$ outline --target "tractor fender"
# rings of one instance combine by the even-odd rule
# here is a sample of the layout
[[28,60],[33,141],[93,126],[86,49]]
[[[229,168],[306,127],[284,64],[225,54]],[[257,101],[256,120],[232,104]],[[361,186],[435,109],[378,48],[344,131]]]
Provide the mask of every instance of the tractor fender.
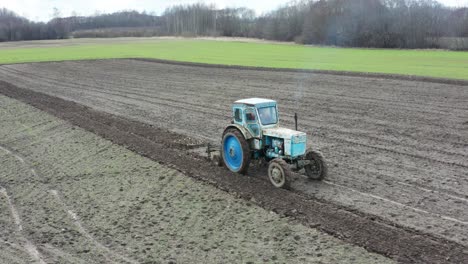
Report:
[[232,129],[233,128],[239,130],[246,140],[253,138],[253,137],[249,131],[247,129],[240,125],[236,124],[229,124],[225,129],[223,135],[228,129]]

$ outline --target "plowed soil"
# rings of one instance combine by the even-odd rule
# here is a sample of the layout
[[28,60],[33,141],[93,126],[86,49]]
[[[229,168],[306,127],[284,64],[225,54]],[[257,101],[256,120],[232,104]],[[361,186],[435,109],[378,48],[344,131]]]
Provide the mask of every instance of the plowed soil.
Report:
[[[37,91],[79,103],[100,111],[128,118],[184,135],[194,141],[218,143],[224,125],[229,122],[229,108],[232,101],[245,97],[268,97],[278,99],[280,106],[282,124],[291,128],[294,111],[299,114],[299,128],[308,133],[310,146],[321,149],[329,161],[330,171],[328,180],[322,183],[310,182],[298,177],[293,186],[293,192],[334,205],[389,225],[395,225],[405,232],[430,235],[434,239],[461,246],[466,255],[468,220],[468,162],[468,135],[466,131],[468,127],[468,88],[464,86],[386,79],[337,76],[307,73],[276,72],[235,69],[220,69],[128,60],[72,62],[0,66],[0,78],[20,87]],[[261,173],[253,173],[253,179],[265,180]]]
[[0,210],[0,263],[223,263],[246,262],[309,263],[313,262],[336,263],[391,263],[392,261],[376,254],[369,253],[365,249],[350,245],[317,230],[305,227],[297,222],[261,208],[248,201],[236,198],[210,185],[195,180],[167,167],[150,160],[34,108],[0,95]]

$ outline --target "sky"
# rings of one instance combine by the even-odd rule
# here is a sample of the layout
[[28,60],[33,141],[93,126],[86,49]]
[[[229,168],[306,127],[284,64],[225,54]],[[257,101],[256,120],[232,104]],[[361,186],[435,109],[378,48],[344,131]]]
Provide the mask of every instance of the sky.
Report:
[[[45,22],[51,19],[54,7],[58,8],[63,16],[71,16],[73,11],[77,14],[85,16],[95,14],[97,11],[101,13],[109,13],[124,10],[132,10],[154,12],[159,15],[169,6],[180,4],[187,4],[204,2],[205,3],[214,3],[218,8],[231,7],[247,7],[255,10],[258,15],[272,10],[291,1],[292,0],[198,0],[102,0],[0,0],[0,8],[4,7],[13,11],[22,16],[34,21],[41,21]],[[438,0],[442,3],[449,6],[468,6],[468,0]]]

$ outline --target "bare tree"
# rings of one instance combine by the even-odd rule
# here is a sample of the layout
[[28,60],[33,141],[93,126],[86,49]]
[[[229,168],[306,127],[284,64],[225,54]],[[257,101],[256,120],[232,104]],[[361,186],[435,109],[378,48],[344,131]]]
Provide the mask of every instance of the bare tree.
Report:
[[[49,39],[66,38],[72,33],[77,36],[105,36],[133,35],[137,36],[158,35],[183,35],[187,36],[210,35],[263,38],[282,41],[294,41],[307,44],[314,44],[361,47],[410,48],[447,47],[457,49],[467,49],[466,38],[468,38],[468,8],[448,8],[433,0],[298,0],[282,6],[271,12],[257,17],[254,11],[246,8],[231,8],[219,9],[214,5],[201,4],[177,5],[167,8],[160,17],[152,13],[132,11],[130,10],[106,14],[98,12],[91,16],[80,16],[74,11],[70,17],[63,17],[58,7],[52,10],[52,19],[47,23],[34,23],[5,9],[0,9],[0,41],[6,41],[30,39]],[[78,35],[75,31],[82,31]]]

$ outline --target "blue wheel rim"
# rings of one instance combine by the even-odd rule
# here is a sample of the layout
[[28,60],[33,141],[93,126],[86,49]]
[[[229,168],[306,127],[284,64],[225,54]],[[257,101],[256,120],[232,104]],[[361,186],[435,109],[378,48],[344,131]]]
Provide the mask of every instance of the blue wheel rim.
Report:
[[236,172],[240,169],[242,164],[243,158],[243,153],[241,145],[239,141],[236,137],[232,135],[228,135],[225,139],[223,148],[224,152],[224,155],[225,163],[230,170]]

